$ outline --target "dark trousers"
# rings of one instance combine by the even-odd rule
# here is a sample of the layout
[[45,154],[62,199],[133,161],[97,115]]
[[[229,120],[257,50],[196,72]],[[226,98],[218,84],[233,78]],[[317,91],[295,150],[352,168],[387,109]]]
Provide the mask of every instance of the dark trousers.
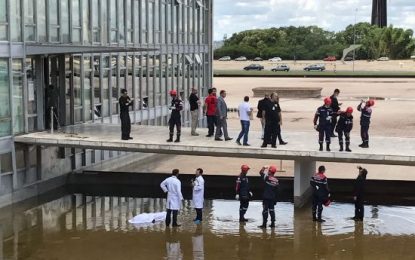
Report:
[[249,198],[240,198],[240,220],[244,219],[244,216],[247,211],[247,210],[249,206]]
[[207,115],[208,134],[208,135],[212,136],[214,135],[214,131],[216,123],[216,116],[214,115]]
[[250,125],[250,121],[241,120],[241,127],[242,129],[237,139],[237,141],[240,141],[243,136],[243,143],[244,145],[248,144],[248,136]]
[[167,209],[166,220],[165,219],[166,226],[169,226],[171,222],[171,215],[173,215],[173,226],[177,226],[177,222],[178,210],[173,210]]
[[276,146],[276,142],[278,133],[278,123],[267,123],[266,121],[264,132],[264,144],[271,144],[273,147]]
[[263,218],[263,225],[266,225],[268,217],[268,213],[269,214],[271,219],[271,223],[274,223],[275,221],[275,204],[276,204],[275,200],[269,199],[264,199],[263,202],[263,210],[262,214]]
[[326,143],[329,144],[331,143],[331,125],[326,125],[328,126],[318,126],[320,127],[319,132],[319,143],[322,144],[325,138]]
[[336,133],[338,133],[338,137],[340,145],[341,144],[343,144],[343,134],[345,138],[345,141],[346,145],[350,144],[350,132],[347,132],[343,130],[340,130]]
[[121,125],[122,139],[127,139],[130,137],[131,127],[131,123],[129,113],[121,113],[120,116],[121,121]]
[[337,123],[338,119],[337,121],[337,116],[335,115],[332,116],[331,130],[331,134],[335,135],[334,134]]
[[323,204],[323,199],[318,196],[314,195],[313,194],[312,209],[312,213],[313,219],[320,219],[322,218]]
[[176,126],[177,135],[179,136],[181,132],[181,118],[170,118],[169,123],[169,131],[172,136],[174,133],[174,127]]
[[281,135],[281,127],[278,123],[277,128],[277,138],[279,142],[280,143],[284,142]]
[[359,197],[357,197],[357,199],[355,201],[355,218],[363,219],[364,215],[364,211],[363,198]]
[[361,125],[361,138],[363,142],[369,142],[369,132],[368,134],[369,129],[369,125]]
[[195,208],[196,213],[196,217],[195,220],[203,221],[202,220],[202,208]]

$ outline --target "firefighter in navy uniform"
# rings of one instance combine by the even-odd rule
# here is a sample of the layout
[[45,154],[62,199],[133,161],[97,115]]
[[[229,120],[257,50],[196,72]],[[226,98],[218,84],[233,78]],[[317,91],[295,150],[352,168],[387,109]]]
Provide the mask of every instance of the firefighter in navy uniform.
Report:
[[337,114],[340,110],[341,103],[339,103],[337,97],[339,96],[340,92],[340,90],[339,89],[335,89],[333,93],[334,94],[330,96],[331,102],[332,100],[331,107],[332,109],[335,114],[333,115],[332,120],[332,127],[331,132],[332,130],[331,137],[336,137],[334,133],[336,128],[337,120]]
[[262,179],[264,180],[265,184],[263,195],[263,210],[262,214],[263,220],[263,224],[259,228],[266,228],[267,221],[269,213],[271,218],[271,222],[270,227],[273,228],[275,227],[275,206],[277,202],[277,197],[278,187],[279,183],[277,178],[273,176],[277,170],[277,166],[269,166],[268,168],[264,167],[260,170],[259,175],[260,173]]
[[247,222],[247,219],[245,219],[245,213],[246,213],[249,206],[249,200],[253,195],[251,191],[250,193],[250,189],[247,174],[249,170],[250,169],[248,165],[242,165],[241,168],[241,172],[236,181],[236,194],[235,199],[240,201],[239,220],[241,222]]
[[343,138],[343,134],[345,138],[345,142],[346,146],[345,151],[350,152],[352,152],[350,148],[350,133],[353,127],[353,117],[352,112],[353,114],[353,109],[352,107],[348,107],[345,112],[340,112],[339,119],[336,127],[336,131],[338,134],[339,143],[340,147],[339,151],[343,151],[344,145]]
[[[313,122],[314,123],[314,127],[319,133],[319,151],[323,151],[323,146],[324,138],[325,136],[326,146],[326,151],[330,151],[331,136],[332,126],[332,117],[334,113],[331,107],[331,100],[328,96],[324,100],[324,105],[318,108],[315,115]],[[317,119],[318,121],[318,126],[317,123]]]
[[319,166],[318,171],[316,174],[311,177],[310,184],[312,188],[313,193],[312,206],[312,215],[313,221],[322,222],[326,221],[322,219],[323,204],[324,204],[328,201],[330,197],[330,193],[329,191],[327,178],[324,173],[325,173],[325,166]]
[[357,178],[356,178],[354,186],[353,197],[355,204],[355,215],[352,219],[356,221],[362,221],[364,217],[364,199],[365,187],[366,177],[368,172],[367,169],[363,168],[360,166],[358,166],[359,173]]
[[[366,101],[366,102],[362,100],[360,104],[358,105],[357,110],[361,112],[360,124],[361,126],[361,132],[362,144],[359,145],[359,147],[364,148],[369,148],[369,133],[368,133],[371,120],[372,111],[371,107],[375,104],[374,100],[370,100]],[[363,108],[362,106],[365,102],[365,106]]]
[[129,112],[129,107],[133,105],[133,103],[128,95],[128,93],[126,89],[122,89],[121,92],[122,96],[119,99],[120,114],[121,126],[122,135],[121,139],[125,140],[134,139],[130,136],[131,128],[131,122]]
[[174,130],[175,125],[176,126],[177,136],[176,135],[176,139],[174,142],[180,142],[181,128],[181,115],[180,113],[183,109],[183,103],[181,99],[177,96],[177,91],[172,89],[169,93],[172,98],[171,105],[169,109],[171,110],[171,116],[169,122],[169,138],[166,142],[173,142]]

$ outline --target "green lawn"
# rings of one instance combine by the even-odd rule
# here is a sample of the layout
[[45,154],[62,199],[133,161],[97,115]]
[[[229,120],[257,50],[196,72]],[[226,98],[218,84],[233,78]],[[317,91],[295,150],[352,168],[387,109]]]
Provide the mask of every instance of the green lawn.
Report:
[[230,70],[214,70],[214,76],[217,77],[381,77],[415,77],[415,72],[400,72],[392,71],[394,72],[382,71],[357,71],[353,72],[351,71],[339,71],[335,72],[331,71],[326,71],[322,72],[318,71],[313,71],[309,72],[305,71],[274,72],[265,70],[261,71]]

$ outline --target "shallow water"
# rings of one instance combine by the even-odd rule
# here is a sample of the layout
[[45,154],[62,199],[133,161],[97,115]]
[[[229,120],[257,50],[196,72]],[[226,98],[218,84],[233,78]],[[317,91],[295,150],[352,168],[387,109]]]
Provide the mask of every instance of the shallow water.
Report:
[[310,209],[294,210],[292,203],[278,203],[276,209],[277,217],[276,228],[264,230],[257,228],[261,223],[261,202],[251,202],[246,216],[250,221],[242,226],[238,221],[238,202],[218,200],[206,201],[203,224],[198,226],[193,223],[194,213],[188,201],[184,201],[184,208],[178,218],[183,227],[166,229],[163,223],[157,223],[146,226],[133,226],[127,220],[140,213],[163,211],[165,203],[163,199],[96,197],[77,195],[69,195],[22,211],[18,209],[0,211],[1,234],[3,242],[0,249],[1,259],[277,259],[409,259],[415,259],[415,254],[412,249],[415,244],[415,207],[365,206],[366,217],[364,222],[355,222],[348,219],[353,213],[353,205],[335,203],[324,209],[323,216],[327,221],[321,225],[311,221]]

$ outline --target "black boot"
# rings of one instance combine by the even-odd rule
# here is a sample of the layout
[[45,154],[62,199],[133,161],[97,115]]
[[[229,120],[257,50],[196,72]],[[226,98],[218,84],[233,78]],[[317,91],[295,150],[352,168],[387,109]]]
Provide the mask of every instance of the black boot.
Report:
[[246,220],[244,216],[246,212],[246,210],[240,210],[240,215],[239,222],[245,222],[249,221],[247,219]]
[[323,144],[321,142],[319,145],[319,151],[323,151]]
[[177,133],[176,139],[177,140],[173,141],[177,143],[180,142],[180,133]]
[[348,152],[352,152],[352,151],[349,146],[350,146],[350,143],[346,143],[346,151]]
[[326,143],[326,151],[331,151],[330,148],[330,143]]
[[268,215],[268,211],[263,211],[262,216],[263,214],[263,224],[260,226],[257,227],[261,228],[266,228],[267,219]]
[[272,210],[270,212],[271,219],[271,223],[269,227],[274,228],[275,226],[275,212],[276,211]]
[[320,211],[319,209],[318,211],[317,222],[320,222],[321,223],[326,221],[323,219],[322,220],[322,210]]
[[317,221],[316,212],[317,211],[313,209],[312,212],[312,217],[313,221]]
[[169,139],[165,140],[168,142],[173,142],[173,135],[175,134],[171,133],[169,135]]
[[369,148],[369,146],[368,141],[362,141],[364,142],[360,145],[359,146],[359,147],[364,148]]
[[343,150],[343,142],[339,142],[340,147],[339,151],[342,152]]

